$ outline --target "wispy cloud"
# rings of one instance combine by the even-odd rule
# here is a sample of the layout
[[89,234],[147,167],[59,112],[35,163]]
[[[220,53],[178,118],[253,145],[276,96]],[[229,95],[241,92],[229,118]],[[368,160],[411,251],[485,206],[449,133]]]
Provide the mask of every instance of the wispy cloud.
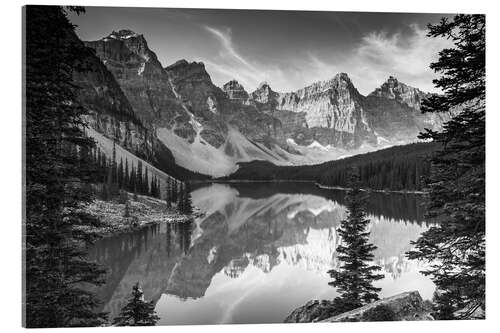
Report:
[[232,57],[248,68],[255,70],[255,68],[236,51],[233,45],[231,38],[231,31],[232,30],[228,29],[224,32],[215,28],[207,26],[204,26],[205,29],[218,39],[221,43],[225,51]]
[[444,39],[436,38],[430,38],[426,36],[426,30],[416,25],[410,25],[410,35],[403,35],[400,31],[391,35],[384,32],[373,32],[363,37],[353,57],[351,66],[356,74],[365,79],[367,84],[373,85],[377,81],[383,80],[389,75],[393,75],[397,77],[402,81],[427,91],[436,91],[432,84],[432,79],[437,76],[429,67],[430,63],[436,60],[438,56],[438,52],[442,49],[450,46],[450,42]]
[[[220,85],[231,79],[235,79],[244,85],[247,90],[252,90],[261,82],[267,79],[265,77],[270,75],[268,69],[262,67],[254,64],[237,51],[237,49],[232,40],[231,30],[227,28],[223,29],[207,26],[202,26],[206,31],[219,42],[221,47],[218,57],[212,60],[208,59],[203,60],[206,64],[211,75],[214,76],[214,80]],[[272,73],[274,74],[281,75],[280,73]]]
[[312,50],[298,50],[297,54],[290,55],[286,58],[280,59],[280,63],[274,63],[268,62],[264,64],[249,60],[246,56],[239,51],[232,38],[231,30],[206,26],[202,27],[220,43],[220,53],[215,59],[203,59],[215,82],[220,85],[231,79],[236,79],[251,91],[262,81],[267,81],[276,91],[289,91],[298,89],[315,81],[329,79],[339,72],[347,72],[361,93],[367,94],[377,87],[391,75],[396,76],[401,81],[427,91],[436,91],[432,84],[432,80],[436,75],[429,67],[430,62],[436,60],[439,50],[449,46],[451,42],[441,39],[433,39],[426,36],[426,30],[416,25],[409,25],[409,32],[397,32],[390,34],[383,31],[375,31],[365,35],[349,50],[342,50],[343,56],[316,53]]

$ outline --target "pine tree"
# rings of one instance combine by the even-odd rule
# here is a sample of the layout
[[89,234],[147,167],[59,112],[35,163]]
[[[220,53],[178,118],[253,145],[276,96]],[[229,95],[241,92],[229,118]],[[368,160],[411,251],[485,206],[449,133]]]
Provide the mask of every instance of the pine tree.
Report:
[[173,197],[172,190],[173,192],[172,184],[172,180],[170,177],[167,179],[166,192],[166,198],[167,204],[171,207],[173,201]]
[[377,247],[368,242],[370,233],[367,229],[370,222],[366,217],[365,209],[367,196],[360,188],[359,176],[354,171],[350,177],[350,189],[346,197],[346,204],[348,213],[347,218],[342,221],[339,229],[337,230],[342,242],[336,249],[337,257],[340,263],[339,269],[327,271],[333,279],[329,284],[337,288],[340,295],[334,300],[337,313],[346,312],[372,302],[379,299],[377,293],[382,289],[372,286],[373,281],[383,278],[382,274],[374,273],[382,268],[371,264],[373,257],[373,252]]
[[142,161],[140,160],[138,160],[136,172],[136,179],[135,177],[136,184],[136,188],[135,193],[142,194],[143,194],[143,178]]
[[123,189],[124,185],[124,175],[123,160],[124,159],[120,158],[120,162],[118,166],[117,177],[118,187],[121,189]]
[[438,25],[429,25],[429,37],[444,37],[454,42],[454,47],[440,51],[438,62],[431,63],[431,68],[442,74],[441,78],[434,80],[435,85],[444,91],[444,95],[436,95],[424,100],[422,109],[426,112],[440,112],[455,107],[464,109],[444,125],[442,133],[428,130],[419,137],[443,143],[443,149],[437,152],[431,162],[431,174],[427,182],[428,194],[427,217],[439,223],[426,231],[414,244],[416,249],[408,253],[408,258],[428,261],[431,267],[422,272],[430,276],[437,288],[434,300],[436,307],[435,316],[440,319],[467,319],[472,317],[476,310],[485,308],[485,109],[484,105],[485,93],[485,15],[458,15],[451,21],[445,18]]
[[167,223],[166,230],[166,244],[167,256],[169,259],[171,252],[171,247],[172,243],[171,236],[171,224],[169,223]]
[[192,200],[191,201],[190,187],[188,183],[182,183],[180,186],[178,197],[177,210],[182,214],[186,215],[190,215],[193,213]]
[[166,188],[166,196],[167,208],[170,210],[172,207],[172,188],[171,179],[169,178],[167,179]]
[[131,296],[128,302],[121,310],[120,315],[113,319],[113,325],[120,326],[154,326],[160,318],[156,315],[155,308],[153,301],[148,302],[144,301],[143,292],[140,288],[138,281],[133,287]]
[[[87,260],[85,248],[96,236],[81,228],[99,224],[96,219],[85,213],[83,207],[94,199],[89,187],[89,168],[81,168],[83,161],[74,156],[74,148],[91,149],[94,145],[93,140],[85,136],[83,116],[86,112],[77,101],[77,89],[73,82],[73,71],[84,70],[85,57],[90,51],[76,38],[73,25],[67,20],[67,12],[61,6],[25,6],[26,26],[25,72],[26,90],[26,169],[25,179],[26,183],[25,256],[25,326],[32,327],[94,326],[104,323],[105,315],[96,311],[99,302],[93,293],[84,290],[81,285],[101,285],[104,281],[103,271],[94,263]],[[78,14],[84,9],[71,7]]]
[[129,218],[131,216],[130,211],[130,203],[128,199],[128,195],[125,201],[124,214],[123,216],[126,218]]
[[179,213],[183,214],[184,210],[184,202],[185,204],[184,197],[184,188],[182,183],[181,183],[177,197],[177,209]]
[[178,188],[177,180],[173,179],[172,183],[171,192],[171,202],[173,203],[177,203],[178,199],[178,192],[179,186]]
[[137,190],[136,179],[136,174],[135,167],[132,165],[129,178],[129,191],[133,192],[135,194]]
[[154,175],[152,178],[151,176],[151,183],[150,181],[149,191],[148,195],[154,197],[156,196],[155,181]]
[[113,145],[111,161],[110,162],[111,166],[112,174],[111,182],[114,184],[118,182],[117,173],[116,153],[116,145],[115,141],[113,141]]
[[156,196],[159,200],[160,199],[162,198],[161,191],[161,185],[160,178],[159,180],[156,176],[155,179],[155,186]]
[[156,176],[152,176],[154,177],[151,177],[150,191],[149,195],[156,198],[160,198],[161,196],[160,189],[160,185],[159,181]]
[[143,187],[142,191],[144,195],[149,195],[149,190],[150,192],[149,185],[149,180],[148,169],[146,166],[144,176]]
[[96,165],[97,171],[96,178],[96,182],[103,182],[102,173],[102,156],[101,151],[98,147],[96,155],[97,153]]
[[181,204],[179,210],[182,214],[189,215],[193,214],[193,210],[191,196],[190,192],[191,192],[190,188],[189,183],[184,183],[184,186],[182,187],[181,194],[179,200]]
[[124,174],[123,179],[123,188],[128,191],[130,191],[130,179],[129,170],[128,159],[126,159],[125,162]]
[[92,159],[93,171],[91,174],[91,179],[92,183],[97,183],[98,181],[99,164],[98,163],[98,148],[95,148],[95,146],[92,150]]

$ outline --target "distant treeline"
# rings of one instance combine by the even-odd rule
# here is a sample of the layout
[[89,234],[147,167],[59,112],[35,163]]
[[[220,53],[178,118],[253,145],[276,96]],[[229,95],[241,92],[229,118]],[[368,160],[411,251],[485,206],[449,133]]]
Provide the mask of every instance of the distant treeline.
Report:
[[89,165],[94,171],[90,180],[93,183],[99,185],[99,190],[97,194],[102,200],[107,200],[119,194],[120,189],[133,193],[161,198],[160,183],[159,179],[154,175],[149,176],[148,168],[143,168],[142,161],[138,159],[137,166],[130,165],[127,159],[123,160],[122,157],[117,163],[115,145],[113,145],[113,150],[112,157],[107,158],[105,154],[97,147],[88,153]]
[[255,161],[247,163],[241,163],[239,170],[224,179],[237,180],[277,180],[314,181],[326,186],[346,187],[347,183],[347,175],[353,167],[357,168],[360,174],[362,184],[368,188],[379,190],[403,190],[414,191],[422,189],[422,177],[427,177],[430,173],[430,157],[434,151],[439,149],[439,144],[433,143],[415,143],[394,147],[315,165],[305,166],[277,166],[267,161]]

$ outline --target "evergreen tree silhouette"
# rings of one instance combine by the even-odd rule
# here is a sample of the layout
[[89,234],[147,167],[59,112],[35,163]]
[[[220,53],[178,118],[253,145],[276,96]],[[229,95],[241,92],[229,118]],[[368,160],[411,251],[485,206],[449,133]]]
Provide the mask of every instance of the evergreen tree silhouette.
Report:
[[185,182],[183,187],[182,196],[182,213],[186,215],[190,215],[193,214],[193,209],[191,195],[191,189],[189,183]]
[[121,189],[123,189],[124,185],[124,173],[123,160],[124,159],[120,158],[120,161],[118,165],[118,180],[117,178],[118,183],[118,187]]
[[[87,70],[84,59],[91,53],[75,35],[73,26],[67,18],[67,9],[59,6],[25,6],[26,25],[25,62],[26,101],[25,110],[26,128],[26,160],[25,180],[26,184],[25,253],[25,326],[31,327],[99,326],[107,317],[98,311],[99,301],[94,294],[81,288],[82,284],[97,286],[104,282],[104,270],[86,258],[86,248],[97,236],[85,231],[85,227],[98,226],[100,222],[88,214],[82,209],[95,198],[89,188],[91,176],[85,160],[81,160],[75,153],[76,148],[85,150],[94,147],[94,141],[85,135],[83,117],[87,111],[78,103],[77,88],[73,81],[73,72]],[[80,14],[84,9],[80,7],[68,8]]]
[[160,318],[156,315],[155,308],[153,301],[148,302],[144,301],[143,292],[140,288],[138,281],[133,287],[132,294],[127,303],[121,310],[120,314],[113,321],[113,325],[120,326],[154,326]]
[[371,264],[374,257],[373,252],[377,247],[368,242],[370,233],[367,229],[370,222],[366,217],[365,209],[367,197],[366,193],[360,189],[359,175],[353,169],[350,176],[350,189],[346,195],[347,218],[341,221],[341,224],[337,231],[341,239],[341,244],[336,248],[337,258],[340,263],[339,269],[327,271],[333,279],[329,284],[337,289],[340,295],[334,299],[335,309],[339,313],[346,312],[372,302],[379,299],[377,294],[381,289],[373,286],[372,283],[377,280],[382,279],[384,275],[375,273],[382,268]]
[[463,109],[445,125],[442,132],[427,130],[418,137],[423,139],[432,140],[443,144],[443,149],[436,152],[431,162],[431,173],[427,183],[428,196],[427,214],[428,220],[434,220],[438,223],[422,234],[414,244],[416,249],[408,253],[408,258],[428,261],[431,265],[423,273],[430,276],[437,288],[434,300],[436,306],[434,315],[439,319],[470,319],[478,308],[485,310],[485,111],[485,15],[457,15],[451,20],[444,18],[438,25],[429,25],[428,37],[443,37],[453,42],[454,46],[440,51],[438,61],[431,64],[431,68],[443,76],[433,81],[435,85],[443,90],[444,94],[434,95],[423,101],[421,109],[425,112],[442,112],[454,107]]

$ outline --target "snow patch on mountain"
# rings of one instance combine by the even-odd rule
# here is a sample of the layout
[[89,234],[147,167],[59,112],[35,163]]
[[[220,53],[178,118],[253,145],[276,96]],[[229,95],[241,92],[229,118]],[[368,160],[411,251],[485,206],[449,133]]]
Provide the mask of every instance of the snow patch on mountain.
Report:
[[145,69],[146,62],[145,64],[145,62],[141,64],[138,70],[138,75],[142,75]]
[[[190,170],[218,177],[225,176],[237,170],[237,162],[249,162],[255,160],[266,160],[279,165],[290,165],[290,162],[279,154],[259,143],[252,142],[238,131],[232,128],[229,129],[226,143],[220,147],[216,148],[206,142],[201,138],[200,133],[204,127],[193,116],[190,122],[197,134],[192,143],[185,139],[178,136],[171,130],[164,128],[157,129],[157,137],[171,150],[178,165]],[[227,151],[233,152],[229,155]]]
[[322,145],[317,141],[316,140],[311,143],[311,144],[306,147],[308,148],[317,149],[326,150],[330,148],[332,147],[330,145],[326,146],[326,147]]
[[178,136],[170,130],[165,128],[159,128],[157,131],[157,138],[161,141],[170,149],[178,165],[190,170],[218,177],[223,176],[237,170],[235,163],[224,152],[221,148],[218,149],[201,141],[198,134],[191,145],[188,141]]
[[285,156],[288,161],[293,165],[305,165],[316,164],[332,160],[338,159],[343,156],[345,156],[354,153],[341,148],[330,146],[332,145],[324,146],[319,143],[320,142],[315,141],[308,146],[298,145],[293,138],[287,138],[287,144],[295,151],[299,153],[295,154],[292,154],[279,147],[275,147],[275,151],[281,155]]
[[217,252],[217,247],[215,246],[210,249],[209,254],[207,257],[207,261],[210,265],[212,263],[216,256]]

